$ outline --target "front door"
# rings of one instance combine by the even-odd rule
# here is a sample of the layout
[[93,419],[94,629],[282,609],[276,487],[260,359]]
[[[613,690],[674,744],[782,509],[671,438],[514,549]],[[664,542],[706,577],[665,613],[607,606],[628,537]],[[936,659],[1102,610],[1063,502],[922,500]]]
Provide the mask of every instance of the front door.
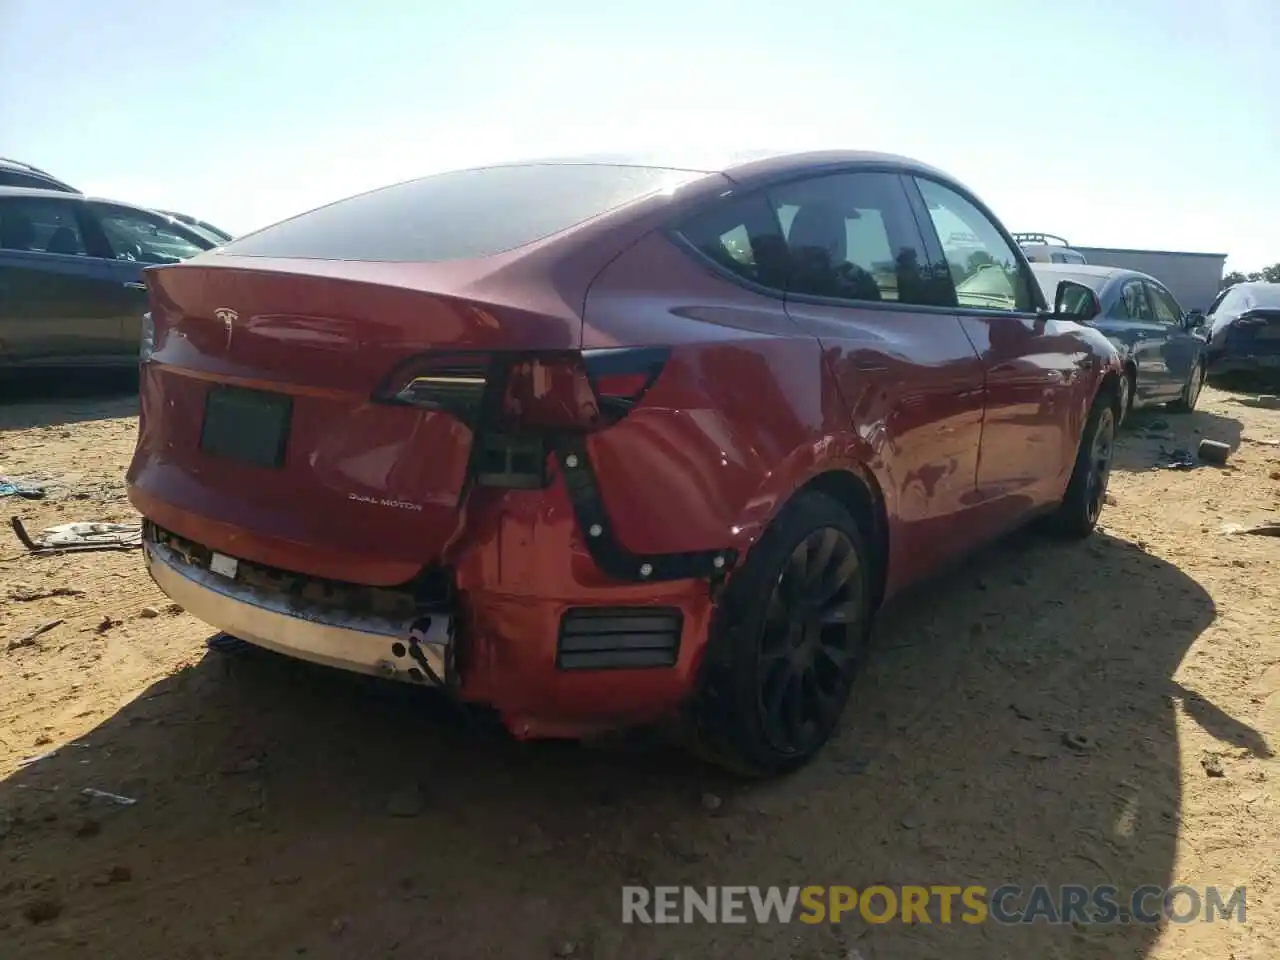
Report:
[[1203,347],[1203,341],[1187,328],[1182,309],[1171,293],[1159,283],[1149,280],[1144,281],[1157,323],[1163,336],[1161,352],[1169,383],[1169,394],[1172,399],[1179,396],[1190,379],[1194,366],[1198,363]]
[[934,228],[953,281],[959,321],[984,364],[986,405],[976,483],[980,502],[999,505],[993,512],[1002,525],[1011,525],[1033,510],[1060,499],[1074,461],[1076,437],[1071,429],[1089,355],[1073,323],[1054,321],[1040,312],[1044,305],[1029,268],[1003,230],[975,202],[947,186],[924,177],[912,178],[918,190],[917,208]]
[[1120,295],[1109,308],[1104,322],[1099,325],[1109,337],[1127,344],[1137,366],[1135,400],[1147,402],[1168,400],[1177,391],[1165,358],[1166,328],[1157,321],[1147,286],[1141,278],[1131,277],[1122,284]]
[[25,365],[110,363],[118,359],[121,332],[119,315],[120,283],[113,274],[113,265],[96,256],[86,240],[77,211],[80,200],[30,196],[0,197],[0,334],[10,361]]
[[160,215],[101,201],[91,201],[85,206],[90,230],[101,237],[119,285],[119,315],[121,348],[136,354],[141,336],[142,317],[148,308],[143,271],[147,266],[175,263],[200,253],[213,246],[211,241],[199,241],[191,232]]

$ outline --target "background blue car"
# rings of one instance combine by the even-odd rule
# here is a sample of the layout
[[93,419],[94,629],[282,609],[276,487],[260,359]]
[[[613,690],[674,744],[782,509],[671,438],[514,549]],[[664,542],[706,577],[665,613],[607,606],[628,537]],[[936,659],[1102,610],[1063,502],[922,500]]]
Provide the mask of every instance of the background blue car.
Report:
[[142,271],[149,265],[177,262],[219,245],[208,236],[154,211],[62,191],[0,187],[0,367],[60,367],[135,366],[138,360],[143,315],[147,309],[147,292]]
[[1147,274],[1119,268],[1079,264],[1031,263],[1031,268],[1049,304],[1053,302],[1058,283],[1066,279],[1082,286],[1076,289],[1082,296],[1092,290],[1093,304],[1068,304],[1068,312],[1091,318],[1086,321],[1106,335],[1121,353],[1127,374],[1122,416],[1137,406],[1166,403],[1176,410],[1189,411],[1195,409],[1206,373],[1205,317],[1197,312],[1186,312],[1163,284]]

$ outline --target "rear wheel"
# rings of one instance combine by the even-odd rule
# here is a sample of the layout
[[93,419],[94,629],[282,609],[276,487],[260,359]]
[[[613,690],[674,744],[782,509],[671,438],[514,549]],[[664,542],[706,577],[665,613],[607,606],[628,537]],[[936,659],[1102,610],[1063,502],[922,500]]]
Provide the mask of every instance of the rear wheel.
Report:
[[1081,440],[1074,469],[1063,501],[1052,518],[1051,527],[1056,534],[1069,538],[1084,538],[1096,528],[1105,501],[1114,451],[1116,428],[1115,399],[1108,390],[1097,397],[1090,412]]
[[1171,409],[1183,412],[1190,412],[1195,410],[1203,385],[1205,377],[1205,369],[1203,361],[1197,360],[1193,367],[1178,399],[1171,403]]
[[745,775],[762,776],[786,773],[807,763],[829,739],[845,706],[853,680],[863,660],[871,621],[872,565],[863,534],[850,514],[833,499],[818,493],[800,493],[781,512],[728,585],[714,617],[704,674],[694,709],[693,724],[696,747],[713,762]]

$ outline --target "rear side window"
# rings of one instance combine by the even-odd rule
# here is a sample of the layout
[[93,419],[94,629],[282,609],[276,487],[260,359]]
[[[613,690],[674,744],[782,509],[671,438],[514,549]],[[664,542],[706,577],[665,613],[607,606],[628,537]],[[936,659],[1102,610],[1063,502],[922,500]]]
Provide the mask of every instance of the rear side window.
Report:
[[776,216],[764,195],[757,194],[719,200],[680,226],[676,233],[713,263],[743,279],[779,290],[785,289],[787,272],[787,252]]
[[444,173],[390,186],[333,203],[243,237],[222,248],[224,253],[240,256],[388,262],[435,262],[491,256],[527,245],[645,196],[686,183],[705,174],[659,168],[582,163],[510,165]]

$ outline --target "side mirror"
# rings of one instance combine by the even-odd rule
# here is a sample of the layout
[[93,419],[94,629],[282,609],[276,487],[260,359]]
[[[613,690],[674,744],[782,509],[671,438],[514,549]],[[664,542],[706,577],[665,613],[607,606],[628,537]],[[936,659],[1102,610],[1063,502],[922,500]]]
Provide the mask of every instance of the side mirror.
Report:
[[1187,330],[1196,330],[1206,325],[1206,318],[1202,311],[1198,310],[1190,310],[1184,316],[1184,324]]
[[1068,280],[1063,280],[1058,283],[1055,293],[1054,306],[1055,318],[1083,323],[1089,323],[1101,313],[1101,306],[1098,296],[1093,289],[1083,284]]

